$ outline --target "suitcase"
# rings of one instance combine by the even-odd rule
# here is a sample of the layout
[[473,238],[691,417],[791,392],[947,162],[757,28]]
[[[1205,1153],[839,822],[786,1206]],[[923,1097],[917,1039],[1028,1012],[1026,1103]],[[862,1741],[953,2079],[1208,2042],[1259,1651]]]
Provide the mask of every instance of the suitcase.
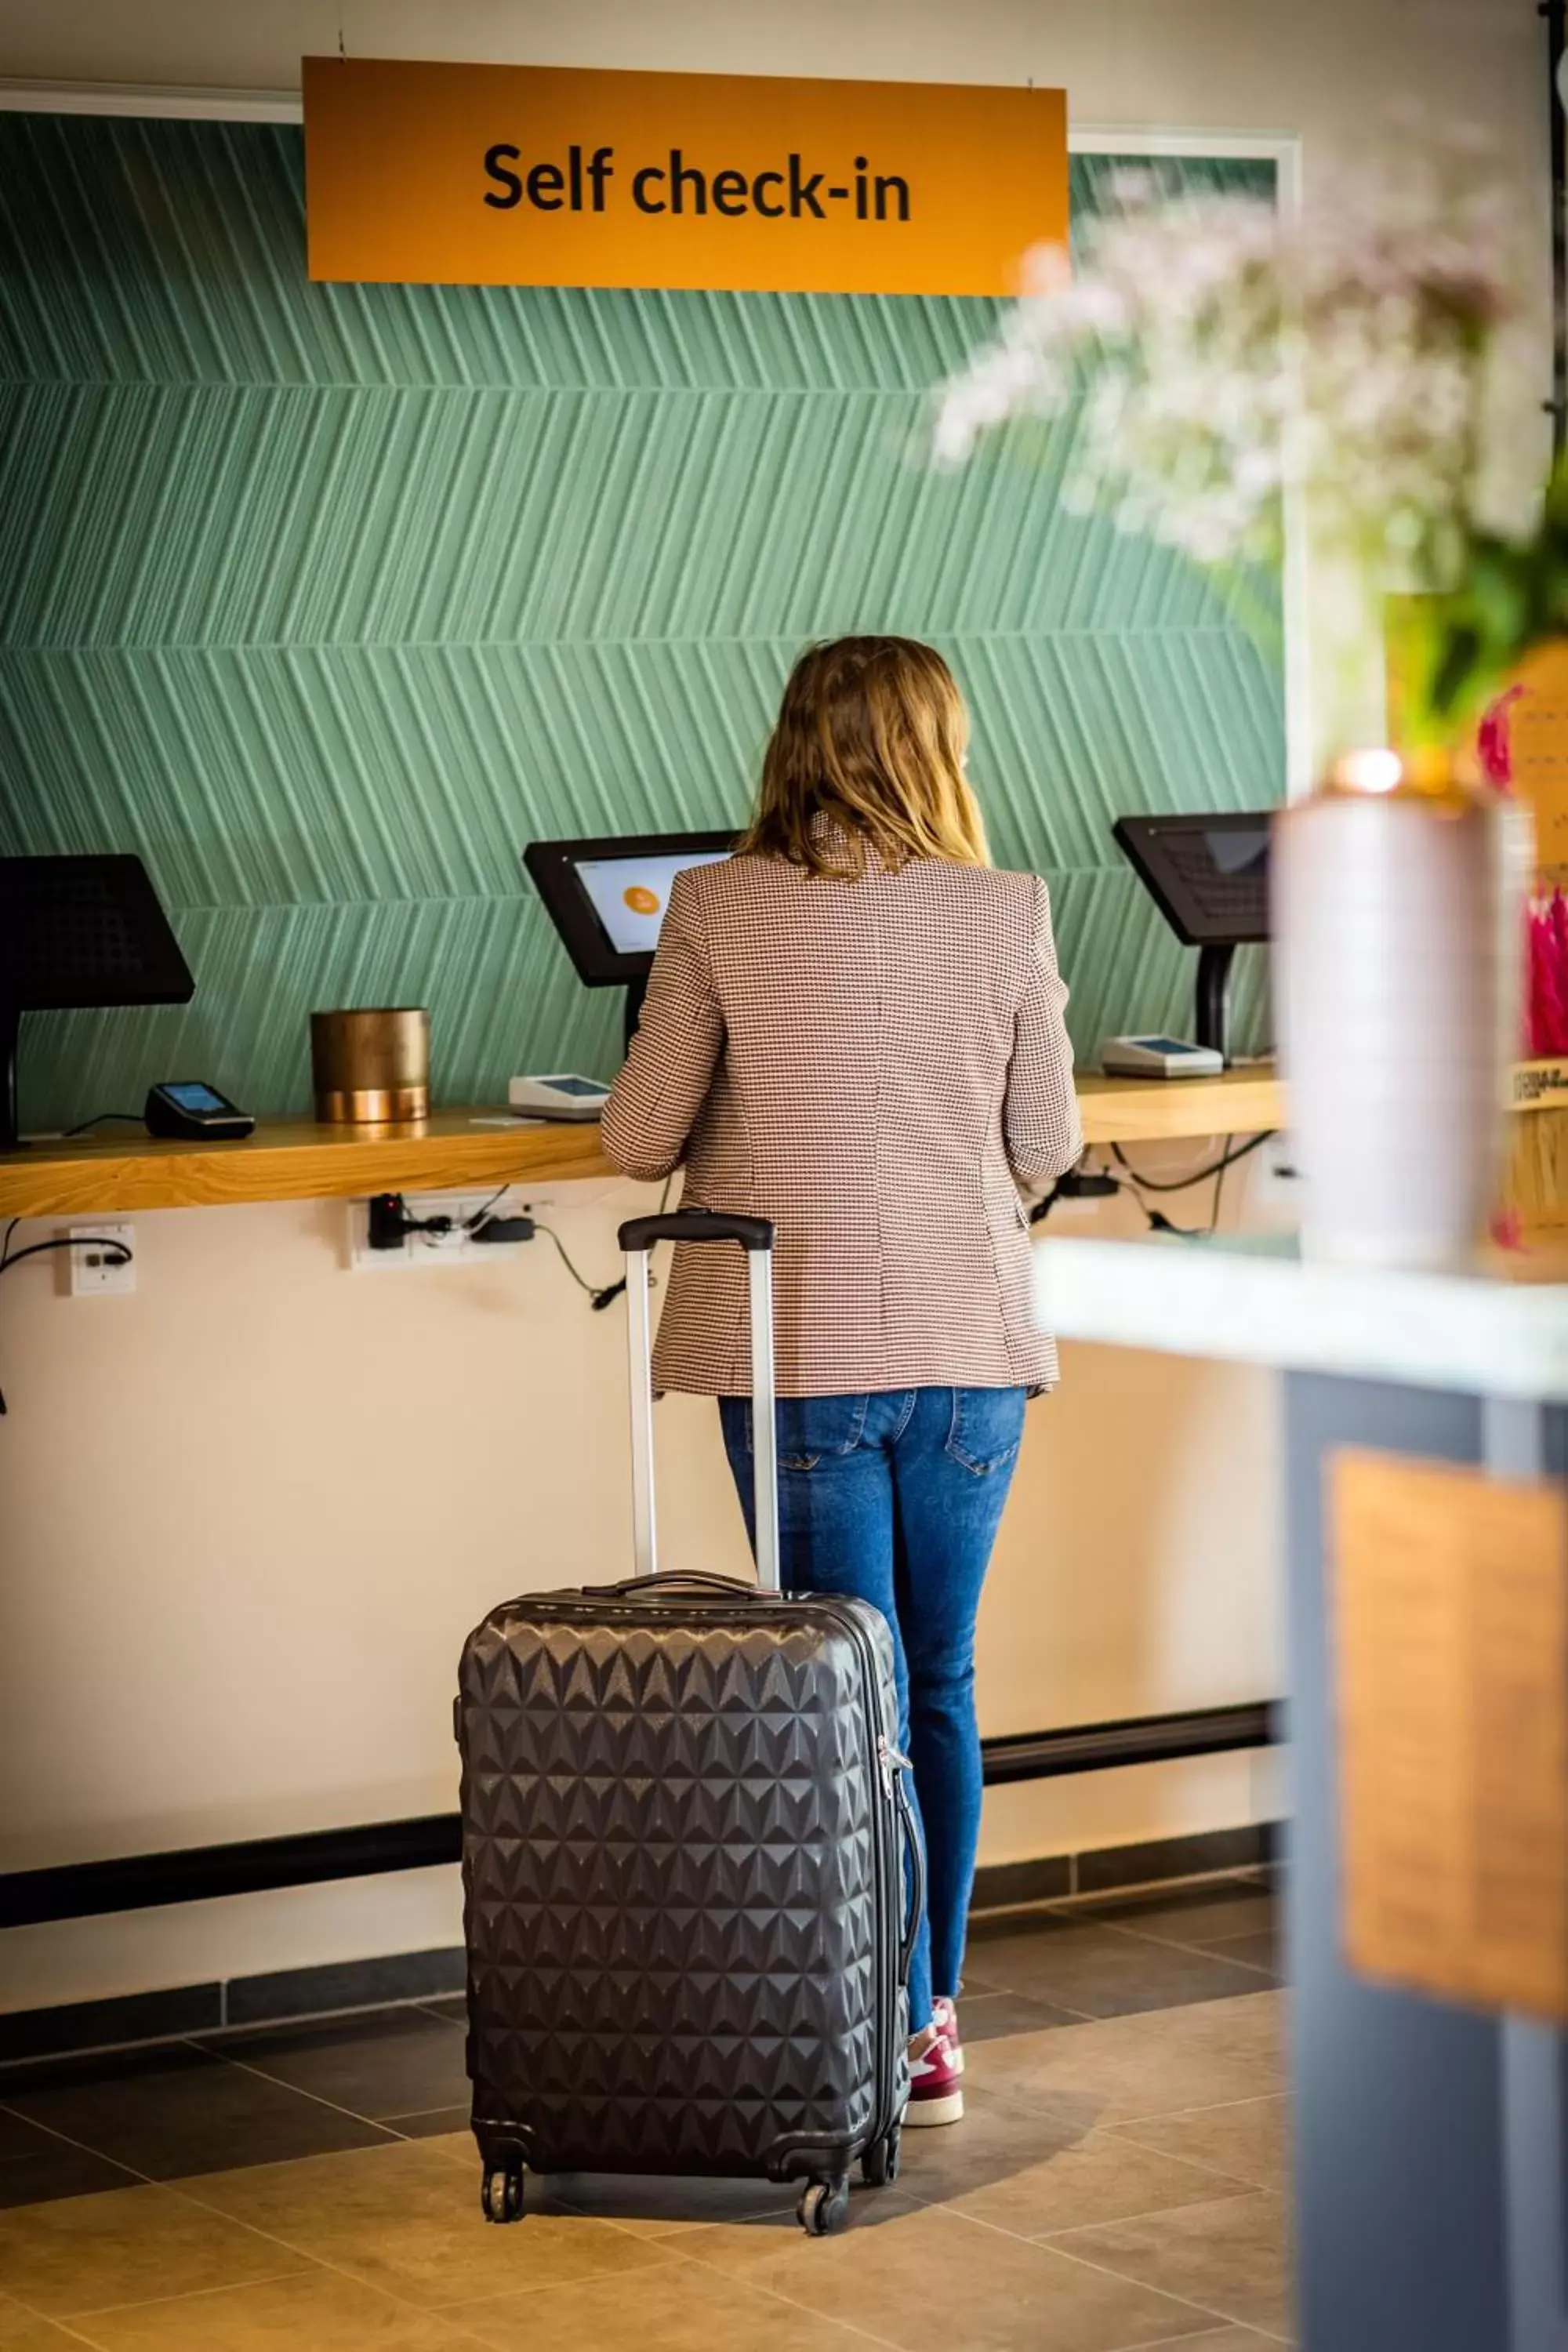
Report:
[[[603,1588],[524,1594],[494,1609],[464,1645],[456,1712],[461,1780],[472,2123],[482,2162],[481,2208],[493,2222],[521,2217],[526,2168],[539,2173],[655,2173],[799,2179],[801,2225],[820,2236],[842,2224],[855,2160],[872,2186],[893,2179],[908,2089],[908,1973],[923,1895],[923,1862],[898,1753],[891,1636],[879,1612],[853,1597],[784,1597],[779,1588],[771,1260],[773,1228],[764,1221],[694,1210],[630,1221],[619,1233],[627,1261],[636,1576]],[[662,1240],[742,1246],[748,1254],[753,1370],[758,1581],[657,1572],[647,1255]]]

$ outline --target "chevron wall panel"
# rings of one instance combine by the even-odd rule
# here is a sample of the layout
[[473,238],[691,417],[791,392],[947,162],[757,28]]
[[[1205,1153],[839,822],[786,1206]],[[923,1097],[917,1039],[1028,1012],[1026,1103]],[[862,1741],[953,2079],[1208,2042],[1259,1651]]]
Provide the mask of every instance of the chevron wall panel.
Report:
[[[1203,579],[1173,556],[1063,513],[1056,497],[1071,426],[941,477],[919,455],[930,390],[993,327],[997,306],[979,301],[311,286],[304,277],[301,139],[291,127],[0,115],[0,849],[137,848],[166,900],[198,981],[190,1008],[35,1018],[24,1050],[25,1118],[42,1128],[135,1102],[151,1076],[197,1067],[264,1112],[307,1105],[306,1013],[327,1003],[426,1000],[433,1008],[437,1086],[447,1100],[492,1096],[528,1061],[613,1067],[619,1007],[580,991],[520,877],[518,849],[533,835],[720,824],[742,814],[783,674],[804,640],[859,626],[929,635],[954,660],[976,709],[975,773],[999,857],[1050,876],[1080,1051],[1111,1028],[1184,1020],[1190,973],[1109,840],[1123,810],[1260,805],[1283,790],[1281,684]],[[1269,165],[1186,162],[1157,167],[1171,183],[1272,188]],[[1112,163],[1077,160],[1075,215],[1115,201]],[[1260,1023],[1259,974],[1242,995]]]

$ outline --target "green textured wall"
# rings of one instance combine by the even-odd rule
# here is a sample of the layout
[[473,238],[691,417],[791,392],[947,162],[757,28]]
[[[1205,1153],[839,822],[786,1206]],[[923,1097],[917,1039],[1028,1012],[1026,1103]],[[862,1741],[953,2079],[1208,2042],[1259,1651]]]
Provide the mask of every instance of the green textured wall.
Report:
[[[1281,684],[1183,562],[1058,510],[1061,436],[1038,465],[990,450],[957,478],[936,477],[911,456],[928,391],[993,325],[995,305],[969,300],[312,287],[303,276],[301,137],[292,128],[0,114],[0,848],[32,852],[135,848],[152,870],[198,980],[190,1008],[34,1017],[25,1031],[23,1117],[39,1127],[136,1103],[152,1076],[204,1073],[262,1112],[307,1106],[306,1013],[322,1004],[424,1001],[433,1008],[437,1087],[447,1101],[493,1097],[521,1066],[614,1065],[620,1001],[580,990],[519,872],[518,849],[530,836],[719,824],[742,814],[783,673],[805,639],[856,627],[928,635],[954,661],[976,711],[973,757],[998,857],[1049,875],[1080,1052],[1111,1028],[1185,1020],[1185,963],[1111,845],[1110,819],[1130,809],[1258,806],[1283,791]],[[1270,165],[1167,165],[1168,173],[1268,189]],[[1074,163],[1077,216],[1109,198],[1110,165]]]

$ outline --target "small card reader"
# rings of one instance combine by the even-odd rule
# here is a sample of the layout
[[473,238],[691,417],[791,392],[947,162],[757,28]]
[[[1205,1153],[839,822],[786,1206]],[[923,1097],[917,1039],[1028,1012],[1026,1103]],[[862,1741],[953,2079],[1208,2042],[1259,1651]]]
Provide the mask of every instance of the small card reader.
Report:
[[1222,1055],[1216,1049],[1158,1034],[1115,1037],[1103,1044],[1100,1055],[1101,1066],[1108,1075],[1153,1078],[1177,1078],[1221,1076],[1226,1066]]
[[205,1081],[173,1081],[154,1085],[148,1093],[142,1117],[150,1136],[184,1139],[240,1139],[253,1133],[255,1117],[243,1111]]
[[509,1105],[514,1113],[532,1118],[572,1122],[592,1121],[599,1118],[608,1098],[609,1088],[601,1083],[572,1073],[556,1075],[513,1076],[509,1085]]

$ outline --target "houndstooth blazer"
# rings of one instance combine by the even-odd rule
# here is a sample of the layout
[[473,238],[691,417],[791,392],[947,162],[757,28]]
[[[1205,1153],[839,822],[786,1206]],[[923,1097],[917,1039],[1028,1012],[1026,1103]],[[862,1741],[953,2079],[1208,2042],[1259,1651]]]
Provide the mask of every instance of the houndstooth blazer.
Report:
[[[813,875],[780,860],[746,856],[683,872],[673,886],[639,1027],[602,1120],[605,1156],[626,1175],[657,1181],[685,1160],[685,1203],[773,1219],[779,1393],[804,1397],[939,1385],[1049,1387],[1058,1376],[1055,1346],[1033,1323],[1027,1227],[1016,1181],[1047,1181],[1073,1165],[1083,1147],[1045,883],[1032,877],[925,859],[849,881]],[[750,1391],[745,1271],[739,1250],[678,1247],[654,1355],[660,1389],[741,1396]]]

